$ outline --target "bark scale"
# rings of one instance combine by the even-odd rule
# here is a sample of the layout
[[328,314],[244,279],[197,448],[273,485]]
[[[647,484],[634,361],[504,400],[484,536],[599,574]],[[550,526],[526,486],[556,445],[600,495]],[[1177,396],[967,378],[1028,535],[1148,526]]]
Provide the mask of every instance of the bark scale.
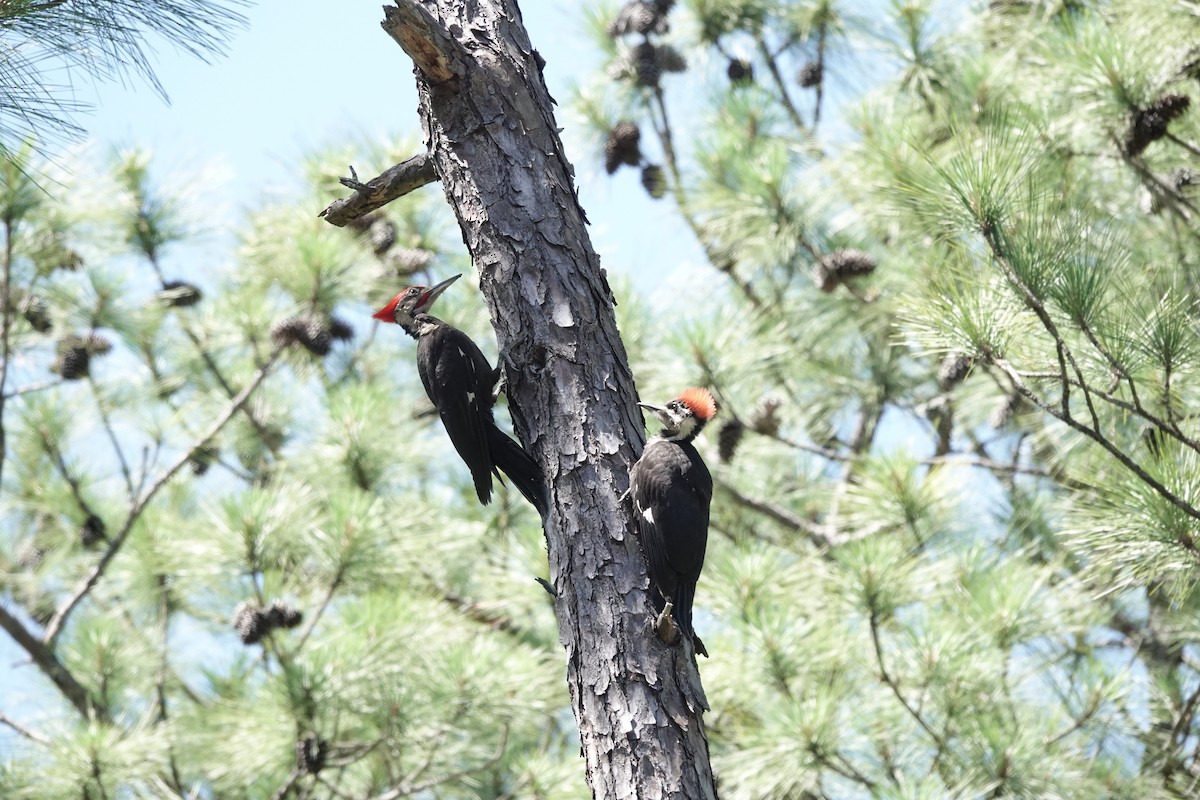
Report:
[[422,123],[429,151],[480,277],[506,372],[508,400],[517,434],[544,471],[550,486],[550,509],[544,524],[561,641],[565,649],[570,695],[579,726],[588,779],[594,798],[716,798],[702,715],[707,706],[690,643],[668,647],[654,634],[646,568],[628,507],[619,500],[628,485],[629,471],[644,441],[644,429],[626,353],[615,322],[611,292],[590,241],[541,70],[543,61],[530,44],[515,0],[402,0],[385,8],[384,28],[415,61]]

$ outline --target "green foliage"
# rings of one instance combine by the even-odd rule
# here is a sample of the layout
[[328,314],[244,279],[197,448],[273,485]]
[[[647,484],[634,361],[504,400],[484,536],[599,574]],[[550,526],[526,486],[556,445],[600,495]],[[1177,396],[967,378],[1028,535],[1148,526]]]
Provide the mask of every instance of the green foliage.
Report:
[[[711,386],[723,408],[699,443],[717,483],[696,623],[713,657],[702,664],[711,749],[723,796],[734,798],[1167,798],[1192,796],[1197,782],[1200,502],[1196,319],[1198,119],[1194,108],[1155,128],[1165,98],[1195,94],[1195,9],[1144,2],[993,2],[957,23],[941,5],[756,2],[676,3],[668,32],[612,38],[613,3],[590,9],[584,21],[608,62],[575,98],[597,165],[618,122],[639,125],[639,159],[661,161],[672,199],[713,267],[656,294],[614,274],[618,319],[643,398],[666,398],[691,383]],[[0,519],[0,623],[43,640],[62,672],[39,660],[21,676],[56,698],[35,715],[4,707],[0,796],[577,798],[585,793],[551,599],[533,579],[547,570],[537,516],[506,488],[483,510],[416,381],[411,341],[368,316],[402,285],[469,271],[440,199],[412,195],[342,231],[315,218],[345,162],[385,167],[412,151],[403,139],[315,155],[302,166],[311,193],[249,214],[230,270],[218,273],[193,264],[194,206],[136,149],[117,155],[101,173],[78,164],[64,194],[42,192],[27,176],[50,172],[27,147],[6,164],[0,202],[6,258]],[[483,304],[461,281],[441,313],[493,351]],[[679,50],[691,71],[650,82],[628,60],[642,42]],[[278,335],[281,323],[332,326],[336,319],[354,334],[323,347]],[[71,369],[64,351],[92,336],[111,341]],[[231,400],[259,375],[263,381],[240,409]],[[750,59],[753,75],[725,71],[733,57]]]

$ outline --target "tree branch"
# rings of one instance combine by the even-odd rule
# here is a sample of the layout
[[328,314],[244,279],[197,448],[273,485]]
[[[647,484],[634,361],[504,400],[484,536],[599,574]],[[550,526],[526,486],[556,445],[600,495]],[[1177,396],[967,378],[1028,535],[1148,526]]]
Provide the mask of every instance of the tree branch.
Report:
[[57,610],[47,625],[42,641],[51,647],[63,628],[70,614],[95,586],[121,548],[134,525],[153,498],[182,467],[228,423],[268,375],[282,351],[282,347],[276,347],[267,360],[246,385],[230,402],[222,414],[169,466],[137,497],[132,500],[125,521],[98,562]]
[[0,604],[0,625],[23,650],[29,655],[33,662],[85,719],[91,712],[102,718],[107,718],[107,709],[95,699],[91,697],[88,691],[61,662],[49,646],[38,639],[15,617]]
[[387,169],[383,173],[364,184],[354,182],[355,194],[336,200],[319,213],[330,224],[342,227],[400,197],[439,179],[432,159],[428,153],[421,153]]

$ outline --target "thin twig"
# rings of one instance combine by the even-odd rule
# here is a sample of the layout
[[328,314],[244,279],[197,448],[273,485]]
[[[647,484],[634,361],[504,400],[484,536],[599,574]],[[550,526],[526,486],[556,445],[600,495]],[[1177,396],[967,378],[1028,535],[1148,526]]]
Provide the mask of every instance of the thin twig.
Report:
[[796,128],[803,130],[807,129],[793,102],[776,60],[767,45],[760,31],[754,36],[760,55],[765,62],[771,75],[784,107]]
[[10,728],[23,737],[41,745],[50,745],[51,741],[48,737],[38,732],[24,726],[7,716],[4,712],[0,711],[0,723]]
[[131,497],[135,494],[135,489],[131,471],[123,450],[116,435],[102,397],[95,379],[89,373],[87,380],[101,419],[102,425],[109,439],[117,458],[128,492]]
[[887,669],[885,663],[879,633],[879,622],[877,614],[873,609],[869,616],[869,624],[872,642],[881,678],[902,706],[934,742],[940,753],[950,753],[948,745],[944,738],[931,727],[919,710],[912,706],[901,691],[897,682]]
[[[1122,450],[1097,431],[1081,423],[1072,417],[1063,415],[1060,410],[1042,400],[1028,388],[1015,368],[1003,359],[994,357],[991,361],[1007,374],[1012,381],[1015,389],[1021,396],[1038,406],[1042,410],[1094,441],[1116,458],[1119,462],[1162,497],[1193,518],[1200,519],[1200,510],[1170,490],[1148,473]],[[1200,550],[1195,543],[1190,543],[1180,540],[1179,544],[1200,559]]]
[[144,510],[154,497],[181,468],[228,423],[268,375],[282,351],[282,347],[276,347],[267,360],[246,385],[230,402],[222,414],[169,466],[131,504],[125,521],[98,562],[55,613],[48,624],[41,641],[51,646],[62,630],[68,617],[74,609],[87,595],[101,578],[112,560],[116,555]]
[[11,360],[10,337],[13,310],[12,297],[12,267],[14,256],[14,220],[8,215],[4,221],[3,281],[0,285],[0,485],[2,485],[3,470],[6,457],[6,441],[4,419],[4,407],[7,396],[5,392]]
[[26,394],[38,392],[58,387],[64,383],[63,378],[58,378],[51,380],[37,383],[17,388],[5,394],[4,399],[8,399]]

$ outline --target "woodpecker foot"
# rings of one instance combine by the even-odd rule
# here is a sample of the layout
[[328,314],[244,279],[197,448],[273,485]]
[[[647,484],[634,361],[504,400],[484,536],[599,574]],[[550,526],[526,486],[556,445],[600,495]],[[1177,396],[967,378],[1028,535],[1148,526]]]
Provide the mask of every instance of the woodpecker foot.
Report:
[[539,576],[534,579],[547,591],[547,592],[552,598],[557,598],[557,593],[548,580]]
[[672,617],[673,605],[668,599],[662,610],[655,619],[655,629],[656,633],[661,640],[668,644],[674,644],[678,637],[679,632]]

